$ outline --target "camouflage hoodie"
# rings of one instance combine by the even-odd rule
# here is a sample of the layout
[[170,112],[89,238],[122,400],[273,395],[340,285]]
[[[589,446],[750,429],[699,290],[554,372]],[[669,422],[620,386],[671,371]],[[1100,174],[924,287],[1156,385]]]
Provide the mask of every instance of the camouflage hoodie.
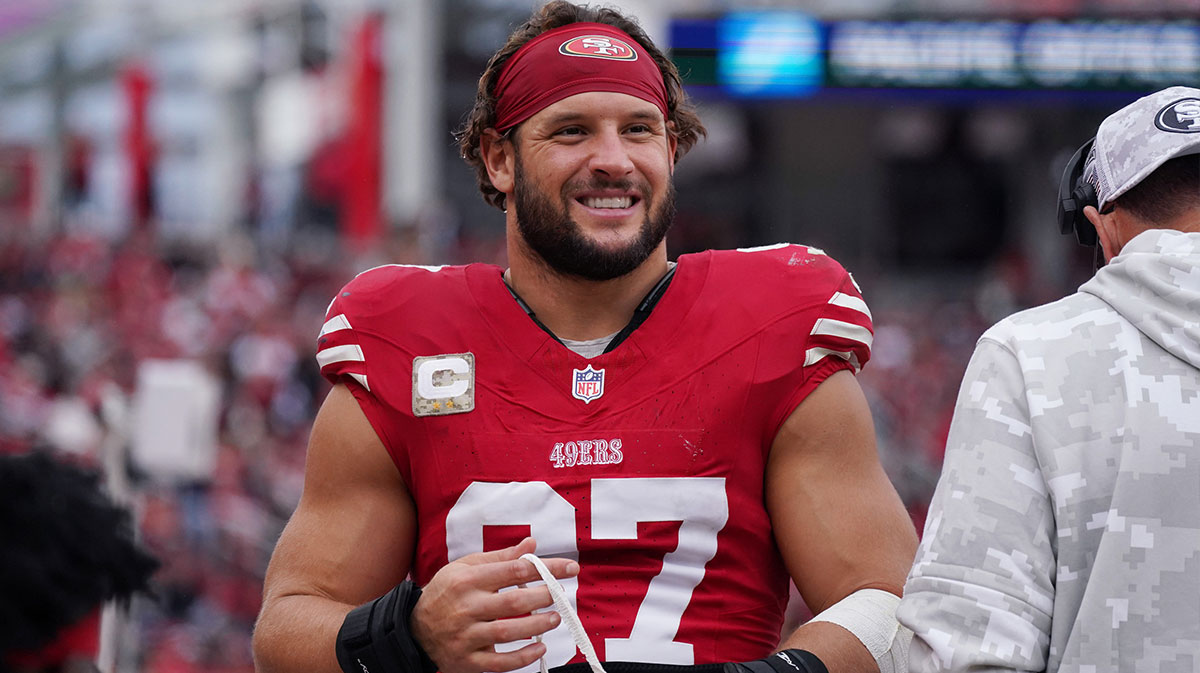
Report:
[[910,654],[910,671],[1013,670],[1089,672],[1200,671],[1200,234],[1153,229],[1137,236],[1073,296],[1011,316],[983,334],[966,372],[949,435],[944,466],[898,616],[915,634]]

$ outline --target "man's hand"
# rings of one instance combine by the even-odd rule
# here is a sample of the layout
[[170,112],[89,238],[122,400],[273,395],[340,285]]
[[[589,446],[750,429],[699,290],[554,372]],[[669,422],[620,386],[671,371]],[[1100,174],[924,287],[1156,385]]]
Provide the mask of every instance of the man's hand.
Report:
[[[532,663],[545,653],[546,647],[541,643],[532,643],[512,652],[496,653],[494,645],[528,638],[545,633],[558,625],[561,619],[555,611],[528,614],[535,610],[551,606],[553,602],[549,590],[543,585],[500,592],[503,588],[539,581],[540,577],[533,564],[519,558],[522,554],[535,552],[536,544],[533,538],[526,538],[517,545],[501,550],[471,554],[449,564],[439,570],[425,587],[412,613],[410,625],[413,636],[437,666],[441,673],[479,673],[483,671],[510,671]],[[558,580],[573,577],[579,574],[579,563],[568,559],[547,558],[543,561]]]

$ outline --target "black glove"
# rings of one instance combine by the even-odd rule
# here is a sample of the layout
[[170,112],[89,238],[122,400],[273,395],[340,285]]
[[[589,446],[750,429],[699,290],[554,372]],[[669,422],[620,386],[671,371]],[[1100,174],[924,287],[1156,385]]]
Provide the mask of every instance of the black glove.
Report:
[[739,662],[725,663],[723,667],[723,673],[828,673],[827,668],[817,656],[805,650],[795,649],[787,649],[770,655],[762,659],[746,662]]
[[347,615],[337,636],[336,653],[339,665],[345,673],[437,673],[437,667],[411,635],[409,620],[414,607],[421,594],[421,589],[410,580],[406,580],[386,594],[354,609]]

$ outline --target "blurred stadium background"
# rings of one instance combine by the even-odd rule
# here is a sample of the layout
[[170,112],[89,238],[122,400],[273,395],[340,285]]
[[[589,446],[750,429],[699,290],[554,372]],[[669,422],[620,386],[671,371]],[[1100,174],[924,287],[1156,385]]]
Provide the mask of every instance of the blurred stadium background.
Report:
[[[328,299],[353,273],[380,263],[503,263],[502,217],[477,197],[472,174],[458,159],[451,136],[469,108],[484,61],[535,5],[528,0],[0,0],[0,451],[47,448],[105,467],[110,488],[134,508],[146,542],[166,563],[157,577],[158,599],[138,601],[127,620],[107,622],[104,671],[252,671],[249,640],[267,557],[299,495],[309,421],[327,389],[311,358]],[[1069,293],[1091,273],[1091,253],[1055,231],[1054,200],[1062,165],[1107,113],[1146,92],[1171,84],[1200,84],[1200,33],[1194,0],[812,0],[808,1],[628,0],[609,4],[629,10],[678,61],[711,133],[677,171],[680,209],[669,253],[794,241],[822,247],[854,272],[876,316],[876,353],[861,378],[873,406],[884,463],[919,525],[939,470],[943,438],[960,376],[977,335],[1004,314]]]

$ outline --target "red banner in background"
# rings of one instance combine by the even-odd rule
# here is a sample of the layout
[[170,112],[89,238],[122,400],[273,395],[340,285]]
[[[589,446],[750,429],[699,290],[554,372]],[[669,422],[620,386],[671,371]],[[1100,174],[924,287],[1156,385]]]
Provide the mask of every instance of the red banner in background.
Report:
[[28,225],[32,217],[36,197],[37,165],[35,151],[29,146],[0,146],[0,219],[0,224],[9,224]]
[[124,139],[124,145],[130,171],[129,192],[131,217],[136,228],[144,228],[153,212],[151,176],[154,148],[148,125],[148,105],[153,86],[151,77],[143,65],[134,63],[126,66],[121,73],[121,85],[127,101],[128,119]]
[[378,238],[381,230],[382,168],[382,129],[384,72],[382,54],[383,18],[379,13],[366,16],[355,32],[350,53],[350,101],[346,135],[347,169],[342,208],[342,230],[351,245],[360,248],[367,246]]

